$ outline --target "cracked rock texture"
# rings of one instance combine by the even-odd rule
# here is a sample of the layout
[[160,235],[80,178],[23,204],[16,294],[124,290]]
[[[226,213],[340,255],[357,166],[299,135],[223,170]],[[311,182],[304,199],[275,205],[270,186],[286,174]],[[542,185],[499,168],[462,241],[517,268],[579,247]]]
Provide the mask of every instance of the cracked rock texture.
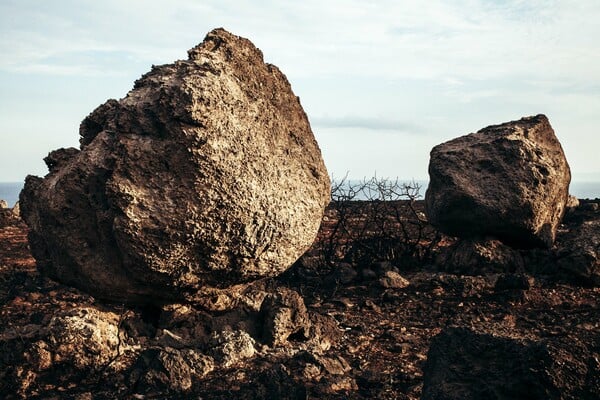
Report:
[[287,79],[276,66],[264,63],[262,53],[249,41],[217,28],[208,34],[203,42],[188,52],[189,59],[155,67],[136,82],[134,88],[121,100],[110,100],[93,111],[80,125],[80,148],[53,150],[45,160],[51,172],[44,178],[29,176],[21,196],[22,216],[29,226],[31,249],[41,271],[61,282],[84,290],[98,297],[114,301],[136,303],[159,303],[182,299],[210,306],[209,298],[258,279],[275,276],[289,267],[314,241],[329,195],[329,178],[307,118]]
[[539,115],[485,128],[477,132],[442,143],[432,149],[429,167],[430,182],[426,195],[426,210],[430,223],[445,233],[466,238],[492,236],[512,246],[521,248],[540,247],[550,247],[553,243],[568,200],[568,190],[571,177],[570,169],[561,146],[546,116]]

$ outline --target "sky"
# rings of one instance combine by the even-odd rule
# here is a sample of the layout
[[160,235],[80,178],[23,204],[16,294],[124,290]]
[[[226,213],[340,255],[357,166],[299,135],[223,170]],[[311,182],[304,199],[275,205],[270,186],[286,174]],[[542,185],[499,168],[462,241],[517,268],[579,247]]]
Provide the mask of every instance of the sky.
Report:
[[430,149],[437,144],[491,125],[541,113],[546,114],[563,146],[575,181],[600,180],[600,11],[600,0],[430,0],[426,2],[402,0],[305,0],[301,1],[159,0],[0,0],[0,181],[22,181],[27,174],[44,176],[47,172],[42,159],[53,149],[78,145],[78,128],[82,119],[109,98],[121,99],[150,67],[187,58],[187,50],[202,41],[207,32],[218,26],[249,39],[263,51],[266,61],[278,66],[288,77],[309,118],[329,172],[335,177],[363,178],[372,176],[426,179]]

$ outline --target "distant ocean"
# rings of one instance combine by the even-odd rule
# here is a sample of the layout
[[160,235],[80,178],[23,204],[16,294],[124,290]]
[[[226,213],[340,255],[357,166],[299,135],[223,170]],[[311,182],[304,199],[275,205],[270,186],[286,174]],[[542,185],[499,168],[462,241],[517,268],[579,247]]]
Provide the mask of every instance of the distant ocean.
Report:
[[[570,188],[570,193],[580,199],[591,199],[600,198],[600,182],[586,181],[582,181],[580,182],[572,182]],[[4,182],[0,184],[0,199],[6,200],[11,208],[18,200],[19,194],[23,186],[23,182]],[[420,193],[423,199],[428,184],[428,181],[419,180],[413,181],[421,186]],[[412,181],[408,180],[404,181],[400,180],[400,182],[410,183]],[[358,182],[356,181],[350,181],[353,184]]]
[[[600,198],[600,181],[580,181],[578,182],[571,182],[569,193],[580,199],[595,199]],[[428,180],[405,180],[399,179],[398,183],[405,183],[409,185],[416,183],[420,188],[419,192],[421,201],[424,197],[428,186]],[[356,185],[362,182],[359,180],[349,180],[348,185]],[[355,200],[365,200],[361,196],[357,196]],[[395,179],[391,180],[395,182]]]
[[9,207],[13,207],[18,200],[19,194],[23,187],[24,183],[22,182],[0,182],[0,199],[7,201]]

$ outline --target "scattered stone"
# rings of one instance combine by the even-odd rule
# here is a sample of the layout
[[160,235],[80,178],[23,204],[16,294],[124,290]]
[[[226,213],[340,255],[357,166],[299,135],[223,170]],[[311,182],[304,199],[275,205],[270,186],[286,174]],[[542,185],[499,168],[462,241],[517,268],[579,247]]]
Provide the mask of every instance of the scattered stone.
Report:
[[334,272],[334,278],[336,283],[340,284],[345,285],[349,284],[355,280],[358,274],[355,268],[351,264],[345,263],[340,263]]
[[327,356],[308,351],[304,351],[299,353],[297,357],[302,359],[309,363],[316,365],[328,374],[335,375],[344,375],[352,369],[346,360],[342,357],[338,355]]
[[582,222],[582,223],[571,230],[561,235],[557,244],[556,255],[556,262],[560,272],[566,275],[569,280],[578,282],[588,286],[600,286],[600,218]]
[[453,293],[461,297],[478,297],[493,288],[493,283],[490,278],[483,276],[464,276],[460,275],[443,273],[431,274],[424,273],[414,275],[411,280],[411,284],[416,290],[431,291],[441,291],[447,293]]
[[600,209],[599,203],[597,202],[587,202],[584,204],[580,206],[586,211],[596,212],[597,211]]
[[437,263],[444,271],[462,274],[479,275],[486,273],[500,273],[521,271],[524,267],[524,261],[519,251],[512,248],[495,239],[476,240],[470,239],[461,239],[449,248]]
[[376,313],[380,313],[382,312],[381,307],[380,307],[371,300],[370,299],[366,299],[368,300],[365,300],[364,306],[376,312]]
[[206,307],[225,308],[216,294],[261,278],[272,277],[286,270],[314,241],[324,209],[330,198],[329,178],[307,118],[287,79],[275,66],[264,63],[262,53],[249,41],[217,28],[209,33],[201,44],[190,50],[188,60],[155,67],[136,82],[134,88],[121,101],[110,100],[96,109],[80,124],[81,147],[53,151],[45,160],[50,172],[45,178],[29,176],[21,195],[22,214],[30,229],[31,250],[42,272],[63,283],[82,289],[100,298],[121,302],[162,304],[178,300],[194,301]]
[[339,341],[342,336],[342,332],[337,322],[333,317],[316,313],[309,313],[311,323],[308,337],[309,339],[309,344],[311,344],[317,349],[321,351],[328,351],[332,346],[334,344]]
[[4,200],[0,200],[0,228],[1,228],[13,225],[19,222],[20,220],[19,203],[17,202],[13,209],[9,208],[8,203]]
[[255,355],[256,351],[256,342],[249,334],[243,331],[232,331],[214,332],[209,343],[210,347],[209,354],[224,368],[229,368],[242,361]]
[[430,181],[425,197],[427,217],[430,223],[445,233],[465,238],[493,236],[511,246],[524,248],[537,247],[551,247],[555,239],[557,229],[565,210],[571,176],[569,166],[561,146],[547,118],[543,114],[485,128],[475,133],[460,137],[432,148],[429,167]]
[[275,346],[283,344],[292,336],[298,336],[304,340],[308,339],[311,324],[306,307],[302,298],[298,293],[292,290],[284,288],[278,288],[276,292],[266,296],[262,304],[260,312],[263,323],[263,336],[268,343]]
[[531,288],[534,282],[534,278],[528,276],[523,274],[501,274],[497,279],[494,288],[495,292],[514,291],[527,290]]
[[382,287],[387,289],[390,288],[399,289],[404,288],[410,285],[410,282],[406,279],[402,277],[399,273],[392,271],[388,271],[384,273],[384,276],[379,279],[379,283]]
[[576,345],[567,339],[562,341],[532,341],[477,333],[467,328],[446,328],[432,340],[424,368],[423,400],[443,399],[448,400],[503,399],[519,399],[523,398],[540,400],[596,398],[600,395],[600,386],[592,382],[600,371],[600,365],[593,361],[588,349],[581,348],[582,344]]
[[335,392],[339,392],[342,391],[347,392],[354,391],[358,390],[358,386],[355,380],[347,375],[342,377],[337,377],[336,379],[332,379],[330,386],[331,390]]
[[118,352],[125,349],[120,347],[119,326],[119,316],[111,312],[104,312],[87,306],[86,308],[74,308],[54,316],[51,320],[48,327],[49,335],[46,341],[50,345],[49,350],[53,355],[53,363],[67,362],[80,369],[88,367],[105,367],[115,369],[123,369],[118,365]]
[[284,363],[278,363],[260,372],[258,376],[254,376],[251,382],[242,385],[241,390],[235,392],[234,398],[244,400],[263,400],[278,399],[305,400],[308,398],[312,398],[304,382],[299,381],[291,374],[293,373]]
[[130,372],[129,376],[129,380],[132,387],[136,388],[137,393],[144,393],[148,391],[164,390],[166,389],[178,392],[184,392],[190,390],[192,387],[194,379],[199,379],[205,376],[213,370],[215,366],[214,361],[212,358],[192,349],[184,349],[180,350],[167,347],[163,349],[148,349],[142,352]]

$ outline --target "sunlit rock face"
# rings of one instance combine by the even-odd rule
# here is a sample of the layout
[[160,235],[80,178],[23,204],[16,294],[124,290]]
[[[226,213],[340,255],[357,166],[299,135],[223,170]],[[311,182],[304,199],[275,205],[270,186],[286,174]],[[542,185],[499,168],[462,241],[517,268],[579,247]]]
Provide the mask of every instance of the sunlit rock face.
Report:
[[330,181],[307,117],[285,76],[277,67],[265,63],[261,52],[249,41],[219,28],[208,34],[203,42],[188,52],[189,59],[155,67],[136,82],[133,89],[121,100],[110,100],[93,111],[80,125],[80,149],[61,149],[53,152],[45,159],[51,172],[44,178],[29,176],[21,196],[22,214],[30,229],[31,248],[41,270],[56,279],[105,299],[129,302],[157,302],[180,299],[209,302],[208,297],[258,279],[277,275],[289,267],[314,241],[330,192]]
[[554,241],[558,227],[565,210],[571,176],[570,169],[561,146],[547,118],[543,114],[519,120],[485,128],[477,132],[442,143],[432,149],[429,167],[430,183],[426,195],[426,208],[429,221],[440,230],[451,235],[470,238],[492,236],[514,247],[550,247]]

